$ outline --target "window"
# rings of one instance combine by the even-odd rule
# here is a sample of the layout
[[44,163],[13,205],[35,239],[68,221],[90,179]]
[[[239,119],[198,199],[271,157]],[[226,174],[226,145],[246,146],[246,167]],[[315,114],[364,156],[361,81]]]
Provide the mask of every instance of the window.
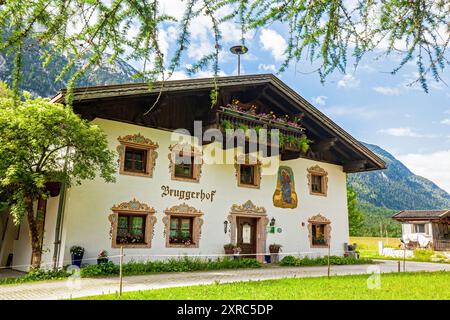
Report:
[[112,241],[112,248],[124,247],[131,248],[150,248],[153,235],[153,228],[156,222],[156,217],[154,216],[155,210],[146,204],[140,202],[135,199],[128,202],[123,202],[110,208],[114,212],[108,216],[111,226],[110,234]]
[[326,196],[327,196],[328,182],[328,173],[322,168],[317,165],[316,165],[307,169],[308,173],[307,178],[308,176],[308,183],[311,195]]
[[169,155],[171,176],[172,180],[184,181],[189,182],[199,182],[201,173],[202,159],[202,154],[200,150],[189,144],[185,143],[183,144],[177,144],[169,147],[170,152]]
[[414,233],[425,233],[425,224],[414,224]]
[[325,224],[312,224],[312,245],[316,245],[314,246],[321,245],[327,245],[327,243],[325,237]]
[[193,243],[192,235],[193,223],[193,217],[170,217],[170,231],[169,242],[173,244],[173,243],[184,244],[189,244]]
[[147,151],[145,150],[134,149],[127,147],[126,147],[125,152],[125,158],[124,171],[133,172],[141,172],[146,173]]
[[164,231],[164,235],[166,239],[166,248],[198,248],[201,235],[201,228],[203,224],[203,218],[202,220],[203,213],[194,208],[184,203],[164,210],[165,216],[163,222],[165,226]]
[[311,176],[311,191],[314,193],[322,193],[322,176],[313,174]]
[[117,148],[119,155],[119,173],[123,175],[128,175],[148,177],[152,177],[157,155],[156,149],[158,148],[158,144],[151,141],[140,134],[136,134],[134,135],[128,135],[124,137],[119,137],[118,140],[120,144]]
[[260,188],[261,176],[261,162],[255,156],[247,154],[248,155],[240,155],[235,158],[235,164],[237,183],[238,187],[256,188]]
[[331,221],[324,216],[320,214],[312,217],[308,219],[309,224],[308,225],[310,244],[311,248],[321,248],[328,247],[331,234]]
[[135,215],[123,214],[119,214],[116,240],[117,244],[140,244],[144,243],[145,233],[145,216],[139,215]]
[[246,185],[255,185],[255,166],[253,165],[245,165],[241,164],[240,167],[240,183]]
[[181,155],[176,155],[175,171],[174,173],[175,177],[180,178],[193,179],[194,177],[194,157],[184,157]]

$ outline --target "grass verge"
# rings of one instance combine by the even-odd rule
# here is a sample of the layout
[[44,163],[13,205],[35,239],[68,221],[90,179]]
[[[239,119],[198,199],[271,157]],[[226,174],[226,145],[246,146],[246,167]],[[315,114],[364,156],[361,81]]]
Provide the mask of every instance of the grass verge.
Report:
[[220,300],[231,300],[236,299],[243,300],[256,299],[269,300],[284,299],[299,300],[308,299],[331,300],[366,300],[370,299],[381,300],[411,300],[422,299],[433,300],[442,299],[446,300],[450,299],[450,272],[441,271],[441,272],[397,273],[380,274],[380,287],[375,289],[369,289],[368,283],[373,283],[373,276],[367,275],[334,276],[330,278],[325,277],[303,278],[294,278],[273,280],[240,282],[224,284],[203,285],[150,290],[124,293],[120,298],[116,294],[87,297],[83,299],[96,300],[136,299],[141,300],[190,300],[197,299]]

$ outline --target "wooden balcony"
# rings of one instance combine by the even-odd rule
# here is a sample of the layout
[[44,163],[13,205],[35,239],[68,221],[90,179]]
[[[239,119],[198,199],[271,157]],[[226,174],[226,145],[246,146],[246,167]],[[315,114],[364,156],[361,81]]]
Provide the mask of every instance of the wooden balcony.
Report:
[[[258,133],[261,128],[267,130],[268,135],[265,145],[270,149],[271,143],[270,131],[275,129],[279,130],[280,136],[284,136],[279,140],[283,140],[279,151],[284,159],[295,158],[299,157],[301,153],[306,152],[296,144],[296,141],[306,138],[305,133],[305,129],[299,126],[296,126],[263,117],[256,115],[236,110],[230,108],[220,107],[216,112],[216,118],[214,124],[208,128],[214,127],[222,131],[225,137],[226,128],[233,129],[243,129],[241,130],[253,129]],[[246,137],[246,143],[248,143],[248,137]],[[224,148],[226,148],[226,144],[224,140]]]

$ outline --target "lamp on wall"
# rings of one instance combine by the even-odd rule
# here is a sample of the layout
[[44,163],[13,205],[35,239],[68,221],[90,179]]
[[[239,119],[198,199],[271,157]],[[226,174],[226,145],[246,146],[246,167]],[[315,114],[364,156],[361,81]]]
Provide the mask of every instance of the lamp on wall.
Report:
[[273,227],[275,226],[276,221],[274,217],[270,220],[270,226]]
[[228,222],[226,219],[224,222],[224,232],[226,235],[228,228]]
[[276,221],[274,217],[271,218],[273,219],[271,219],[269,224],[270,228],[269,227],[269,232],[273,234],[274,232],[275,234],[275,225]]

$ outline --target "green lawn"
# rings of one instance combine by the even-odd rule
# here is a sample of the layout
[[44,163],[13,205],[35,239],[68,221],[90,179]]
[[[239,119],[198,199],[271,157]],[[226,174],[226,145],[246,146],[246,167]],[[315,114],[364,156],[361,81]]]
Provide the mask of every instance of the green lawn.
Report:
[[[378,241],[382,240],[384,247],[399,248],[401,243],[399,238],[390,238],[368,237],[350,237],[349,242],[352,244],[356,242],[358,246],[357,249],[359,252],[361,258],[375,259],[398,260],[403,260],[402,257],[398,258],[394,257],[382,256],[378,255]],[[407,261],[432,262],[443,263],[450,263],[450,260],[440,252],[427,249],[415,249],[414,252],[414,256],[410,258],[406,258]]]
[[[424,272],[420,273],[394,273],[381,275],[381,287],[377,289],[368,289],[367,282],[370,275],[334,276],[329,279],[325,277],[286,279],[206,285],[161,289],[124,293],[121,299],[159,300],[170,299],[174,300],[197,299],[268,299],[381,299],[450,299],[450,272],[435,272],[429,273]],[[89,299],[120,299],[115,295],[100,295],[86,298]]]

